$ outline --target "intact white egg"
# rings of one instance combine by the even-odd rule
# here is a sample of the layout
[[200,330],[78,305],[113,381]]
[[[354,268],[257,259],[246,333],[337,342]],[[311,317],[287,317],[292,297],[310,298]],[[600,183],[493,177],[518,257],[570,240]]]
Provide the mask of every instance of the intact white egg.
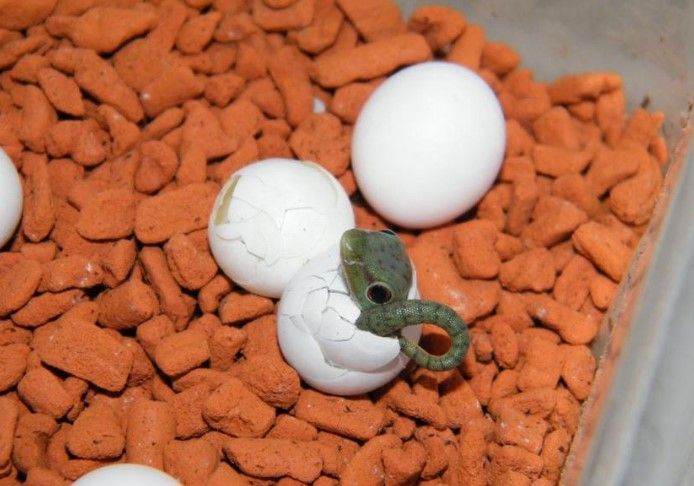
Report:
[[211,213],[208,229],[209,243],[215,259],[223,271],[237,284],[251,292],[270,297],[280,297],[287,283],[308,260],[339,241],[342,233],[355,225],[354,214],[348,197],[342,186],[331,174],[316,163],[277,158],[260,161],[249,165],[234,173],[221,189]]
[[[400,353],[398,339],[391,337],[381,337],[366,331],[358,330],[354,324],[360,313],[358,306],[351,298],[340,270],[339,242],[303,266],[286,287],[279,304],[277,314],[277,328],[279,345],[286,360],[310,386],[326,393],[337,395],[354,395],[368,392],[387,384],[405,367],[410,358]],[[403,335],[413,342],[418,342],[421,334],[421,324],[403,329]],[[414,272],[413,283],[408,295],[411,300],[419,297]]]
[[181,486],[181,483],[169,475],[162,471],[151,467],[137,464],[115,464],[94,470],[83,476],[73,483],[73,486]]
[[23,202],[23,195],[21,181],[16,169],[13,163],[4,150],[0,147],[0,247],[2,247],[12,238],[21,218]]
[[506,141],[504,115],[495,94],[483,79],[469,69],[448,62],[426,62],[403,69],[383,82],[368,99],[360,113],[354,128],[352,146],[352,166],[357,185],[367,201],[380,215],[403,228],[426,228],[446,223],[473,207],[493,183],[502,164]]

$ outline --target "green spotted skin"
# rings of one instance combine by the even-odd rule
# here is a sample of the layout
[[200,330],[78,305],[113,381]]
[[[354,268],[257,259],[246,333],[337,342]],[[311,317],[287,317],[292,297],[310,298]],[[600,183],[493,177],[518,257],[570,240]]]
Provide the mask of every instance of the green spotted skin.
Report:
[[[412,268],[403,243],[391,230],[377,232],[360,229],[350,229],[343,234],[340,244],[342,270],[351,295],[361,311],[355,324],[357,328],[382,336],[398,336],[401,351],[421,367],[436,371],[451,369],[457,367],[465,356],[469,343],[469,337],[466,325],[454,311],[447,306],[428,300],[408,300],[407,295],[412,283]],[[445,330],[451,339],[450,349],[442,356],[432,355],[401,335],[401,329],[422,323],[431,323]]]

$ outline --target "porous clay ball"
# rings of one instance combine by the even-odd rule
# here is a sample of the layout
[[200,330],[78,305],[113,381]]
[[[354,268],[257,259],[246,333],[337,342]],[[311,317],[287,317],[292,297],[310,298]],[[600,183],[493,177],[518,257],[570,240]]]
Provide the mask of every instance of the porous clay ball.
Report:
[[[286,360],[310,386],[326,393],[337,395],[354,395],[368,392],[384,385],[393,379],[406,365],[409,359],[401,353],[397,338],[380,336],[357,329],[354,323],[359,316],[360,310],[350,296],[340,269],[339,243],[311,260],[294,276],[287,286],[279,303],[277,324],[279,345]],[[418,342],[421,332],[421,325],[404,328],[403,335],[413,342]],[[408,295],[409,300],[418,298],[417,286],[413,283]]]
[[389,221],[406,228],[427,228],[445,223],[464,213],[478,202],[494,181],[503,161],[506,140],[504,116],[495,94],[483,79],[467,68],[447,62],[429,62],[408,67],[390,77],[377,88],[364,105],[355,125],[352,144],[352,167],[359,189],[371,206]]
[[182,486],[179,482],[169,475],[160,470],[147,466],[136,464],[117,464],[97,469],[83,476],[73,483],[73,486]]
[[316,163],[276,158],[256,162],[234,173],[221,189],[211,215],[208,229],[210,246],[215,259],[223,271],[237,284],[249,291],[264,296],[278,298],[291,278],[308,260],[338,242],[343,232],[355,226],[354,215],[347,195],[337,179]]
[[4,246],[12,237],[16,229],[21,217],[23,201],[23,194],[20,179],[16,169],[13,163],[2,148],[0,148],[0,247]]

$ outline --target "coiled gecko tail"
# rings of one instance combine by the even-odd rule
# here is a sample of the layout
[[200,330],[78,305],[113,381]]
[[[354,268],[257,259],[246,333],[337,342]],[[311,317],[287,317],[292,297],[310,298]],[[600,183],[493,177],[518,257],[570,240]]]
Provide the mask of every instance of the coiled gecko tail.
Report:
[[[433,371],[440,371],[455,368],[463,361],[469,345],[469,336],[467,327],[464,322],[451,308],[433,301],[423,300],[407,300],[394,302],[363,311],[355,323],[357,328],[368,331],[381,336],[391,336],[398,335],[401,351],[418,365]],[[444,355],[433,355],[424,350],[421,346],[406,339],[399,334],[403,328],[422,323],[429,323],[444,329],[452,341],[449,349]]]

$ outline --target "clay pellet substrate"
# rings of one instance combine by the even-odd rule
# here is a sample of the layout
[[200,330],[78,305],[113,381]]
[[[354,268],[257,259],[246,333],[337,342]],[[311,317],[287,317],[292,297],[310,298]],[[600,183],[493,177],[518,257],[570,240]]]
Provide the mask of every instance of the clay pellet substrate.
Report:
[[[664,116],[639,109],[627,114],[621,77],[600,72],[569,75],[548,83],[534,80],[511,47],[485,38],[484,27],[467,22],[462,13],[440,6],[419,7],[406,22],[391,0],[169,0],[140,3],[135,0],[7,0],[0,21],[0,143],[21,172],[25,196],[22,224],[0,262],[0,484],[63,485],[100,466],[125,461],[162,468],[187,485],[297,484],[334,485],[551,485],[557,482],[597,365],[590,348],[658,196],[668,152],[659,130]],[[497,94],[507,119],[507,154],[498,180],[469,217],[421,234],[400,231],[417,269],[422,296],[452,306],[469,324],[473,342],[462,366],[438,373],[410,367],[389,385],[365,397],[330,397],[305,386],[283,359],[277,344],[273,300],[244,292],[219,272],[205,240],[208,217],[219,186],[239,167],[270,156],[315,160],[337,177],[351,196],[357,191],[350,167],[350,132],[361,106],[378,84],[400,67],[436,58],[458,63],[479,72]],[[358,226],[382,229],[386,224],[354,196]],[[443,352],[448,342],[436,329],[426,328],[423,343],[430,351]],[[328,111],[313,113],[314,98],[322,101]]]

